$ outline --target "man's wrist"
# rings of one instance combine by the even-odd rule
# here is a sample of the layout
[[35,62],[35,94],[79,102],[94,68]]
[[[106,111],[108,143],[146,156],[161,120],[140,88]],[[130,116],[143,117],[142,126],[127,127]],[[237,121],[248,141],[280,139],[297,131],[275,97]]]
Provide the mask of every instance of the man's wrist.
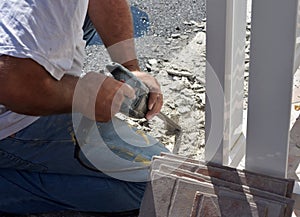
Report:
[[136,65],[138,66],[137,62],[137,58],[135,48],[135,43],[133,38],[129,39],[127,39],[120,42],[114,44],[106,48],[109,54],[112,61],[123,65],[126,67],[125,65],[129,66],[129,64],[133,66]]
[[135,60],[131,60],[122,64],[124,67],[131,71],[140,71],[139,63],[137,59],[133,59]]

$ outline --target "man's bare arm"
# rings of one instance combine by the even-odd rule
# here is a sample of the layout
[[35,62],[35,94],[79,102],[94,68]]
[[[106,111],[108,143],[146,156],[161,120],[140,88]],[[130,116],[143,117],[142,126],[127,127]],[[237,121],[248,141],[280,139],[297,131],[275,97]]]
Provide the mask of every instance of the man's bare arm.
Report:
[[1,56],[0,59],[0,103],[3,104],[13,111],[24,114],[35,115],[46,115],[54,113],[63,113],[71,111],[72,97],[72,91],[76,85],[77,79],[71,76],[65,76],[60,83],[50,76],[44,68],[32,60],[5,56]]
[[[138,62],[135,55],[135,47],[133,38],[133,25],[132,16],[128,4],[127,0],[90,0],[89,3],[88,13],[97,31],[100,35],[102,40],[108,51],[113,61],[117,62],[122,64],[132,71],[136,71],[140,70]],[[129,59],[125,62],[118,58],[123,56],[128,54]],[[118,56],[121,52],[122,56]]]
[[121,64],[130,70],[148,86],[151,92],[149,97],[148,104],[149,111],[146,116],[149,119],[159,112],[163,103],[163,98],[161,93],[160,86],[156,79],[147,73],[141,72],[136,55],[135,50],[132,15],[127,0],[90,0],[88,12],[91,20],[105,45],[112,60]]
[[[24,59],[6,56],[0,56],[0,103],[6,106],[11,110],[18,113],[37,116],[66,113],[72,112],[74,90],[79,79],[80,78],[65,74],[61,80],[56,80],[40,65],[30,59]],[[124,99],[124,95],[130,97],[134,97],[134,90],[113,79],[100,74],[93,73],[89,73],[81,80],[79,100],[76,106],[75,110],[82,113],[90,118],[100,121],[108,121],[119,109],[121,104]],[[96,114],[90,114],[91,107],[95,108]],[[100,83],[102,84],[100,90],[98,89]],[[95,95],[95,98],[90,96]]]

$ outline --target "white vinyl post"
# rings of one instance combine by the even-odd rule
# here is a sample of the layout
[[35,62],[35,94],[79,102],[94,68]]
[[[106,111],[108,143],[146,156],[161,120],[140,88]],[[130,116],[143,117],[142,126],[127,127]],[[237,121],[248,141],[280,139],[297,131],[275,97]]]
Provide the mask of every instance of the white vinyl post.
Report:
[[245,138],[242,132],[243,117],[244,75],[245,40],[246,30],[246,14],[247,0],[209,0],[207,3],[207,39],[206,58],[207,62],[206,73],[206,137],[205,156],[206,160],[221,164],[237,166],[244,154],[245,144]]
[[246,160],[245,165],[247,170],[262,173],[279,177],[286,177],[288,154],[288,148],[290,113],[292,90],[294,67],[294,61],[296,41],[296,26],[298,6],[298,0],[252,0],[251,36],[249,81],[247,135]]

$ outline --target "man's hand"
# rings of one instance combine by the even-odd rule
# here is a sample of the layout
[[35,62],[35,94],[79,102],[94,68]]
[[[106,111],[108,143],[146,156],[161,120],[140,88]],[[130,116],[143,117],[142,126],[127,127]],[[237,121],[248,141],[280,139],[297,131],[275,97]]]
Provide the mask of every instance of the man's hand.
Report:
[[163,103],[163,95],[162,95],[160,86],[157,80],[152,76],[147,73],[139,71],[132,71],[133,74],[143,82],[149,88],[150,94],[149,92],[148,108],[149,110],[147,114],[146,113],[146,117],[148,120],[150,119],[154,116],[159,113],[162,107]]

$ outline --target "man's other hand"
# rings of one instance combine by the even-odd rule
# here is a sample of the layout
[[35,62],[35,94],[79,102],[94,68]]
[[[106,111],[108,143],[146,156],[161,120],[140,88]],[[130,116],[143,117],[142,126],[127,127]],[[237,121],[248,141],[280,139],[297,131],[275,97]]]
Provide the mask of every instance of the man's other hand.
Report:
[[147,114],[146,115],[146,119],[148,119],[148,120],[152,118],[157,114],[159,113],[162,107],[163,103],[163,96],[161,90],[160,85],[156,79],[152,76],[147,73],[139,71],[132,71],[132,73],[144,83],[149,89],[150,93],[149,92],[148,108],[149,110]]

